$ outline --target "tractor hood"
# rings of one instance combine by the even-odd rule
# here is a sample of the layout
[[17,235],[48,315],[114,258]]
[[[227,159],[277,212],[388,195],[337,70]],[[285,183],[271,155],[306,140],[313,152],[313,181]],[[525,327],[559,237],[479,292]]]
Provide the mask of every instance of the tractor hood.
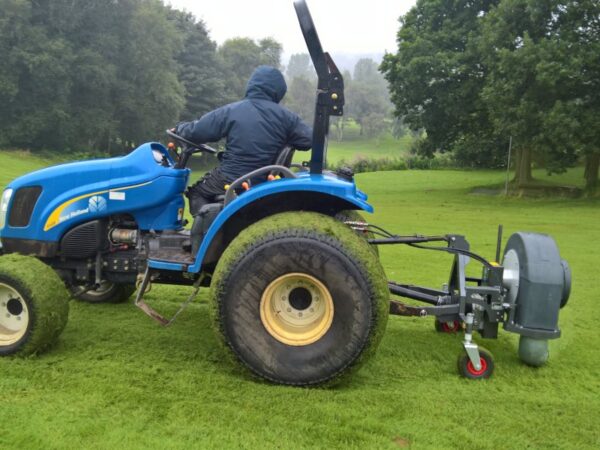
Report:
[[[144,229],[163,224],[159,209],[177,197],[183,208],[182,196],[189,174],[189,169],[175,169],[173,161],[164,147],[157,143],[147,143],[125,156],[121,157],[63,164],[43,169],[18,178],[9,184],[6,190],[13,190],[7,208],[8,212],[4,227],[0,231],[3,240],[9,238],[48,241],[57,241],[65,230],[83,222],[114,214],[125,213],[133,215]],[[148,212],[155,214],[154,218],[148,216]]]

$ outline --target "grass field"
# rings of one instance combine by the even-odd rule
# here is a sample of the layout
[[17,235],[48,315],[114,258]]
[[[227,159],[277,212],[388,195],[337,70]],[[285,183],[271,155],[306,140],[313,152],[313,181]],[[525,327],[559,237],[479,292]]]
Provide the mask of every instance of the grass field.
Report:
[[390,134],[386,134],[376,139],[361,139],[357,137],[355,139],[339,142],[332,139],[328,142],[328,162],[334,164],[343,159],[349,161],[357,157],[370,158],[380,158],[384,157],[399,158],[408,154],[412,141],[411,136],[405,136],[399,139],[395,139]]
[[[407,171],[360,174],[356,183],[369,194],[376,211],[371,220],[398,233],[466,233],[474,250],[492,259],[497,225],[503,223],[506,235],[517,230],[531,230],[553,234],[572,269],[574,280],[571,300],[561,314],[562,339],[551,342],[549,365],[536,370],[522,365],[516,355],[517,336],[502,332],[498,340],[476,339],[495,354],[496,372],[490,380],[475,383],[458,377],[454,361],[460,349],[460,336],[435,334],[431,319],[391,317],[377,356],[348,383],[333,389],[304,389],[275,386],[252,379],[225,359],[218,348],[207,316],[206,291],[170,329],[162,329],[131,305],[91,305],[72,302],[70,321],[57,346],[45,355],[26,359],[10,358],[0,360],[0,448],[347,448],[600,448],[600,335],[596,326],[599,284],[600,200],[532,200],[468,194],[473,186],[502,183],[502,172]],[[446,281],[450,262],[447,256],[400,247],[379,249],[389,279],[438,286]],[[155,287],[148,297],[149,303],[165,313],[174,313],[190,288]],[[1,183],[42,163],[31,159],[17,159],[0,153]],[[552,179],[562,183],[579,180],[582,173],[575,171]]]

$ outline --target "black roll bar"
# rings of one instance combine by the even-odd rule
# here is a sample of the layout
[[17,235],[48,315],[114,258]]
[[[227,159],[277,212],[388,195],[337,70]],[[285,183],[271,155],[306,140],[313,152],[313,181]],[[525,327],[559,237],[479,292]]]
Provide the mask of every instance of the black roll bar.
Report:
[[344,103],[344,84],[342,75],[329,54],[323,51],[313,20],[305,0],[295,0],[294,5],[301,29],[310,55],[318,77],[318,82],[313,130],[313,141],[310,165],[310,173],[315,174],[322,174],[326,153],[326,142],[329,130],[329,116],[342,116]]

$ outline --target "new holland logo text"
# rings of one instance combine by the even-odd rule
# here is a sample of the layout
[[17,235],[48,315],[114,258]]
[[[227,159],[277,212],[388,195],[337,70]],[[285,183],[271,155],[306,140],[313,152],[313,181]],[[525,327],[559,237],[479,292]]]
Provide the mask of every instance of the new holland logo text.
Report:
[[76,217],[80,215],[89,213],[89,208],[85,208],[87,209],[76,210],[68,213],[68,214],[60,216],[59,219],[59,223],[61,223],[72,218]]

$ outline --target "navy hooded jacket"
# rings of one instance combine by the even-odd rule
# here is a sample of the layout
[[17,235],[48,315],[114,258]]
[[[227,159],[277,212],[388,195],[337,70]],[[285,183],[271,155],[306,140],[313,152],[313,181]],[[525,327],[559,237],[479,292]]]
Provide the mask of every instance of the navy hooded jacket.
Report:
[[273,163],[282,149],[287,145],[299,150],[309,150],[312,145],[312,129],[303,122],[297,115],[278,104],[283,98],[287,90],[287,85],[280,71],[275,68],[267,66],[260,66],[255,70],[247,84],[246,96],[242,101],[226,105],[206,114],[196,121],[177,125],[177,134],[193,142],[201,143],[214,142],[226,137],[226,149],[219,168],[228,181],[232,181],[251,171]]

